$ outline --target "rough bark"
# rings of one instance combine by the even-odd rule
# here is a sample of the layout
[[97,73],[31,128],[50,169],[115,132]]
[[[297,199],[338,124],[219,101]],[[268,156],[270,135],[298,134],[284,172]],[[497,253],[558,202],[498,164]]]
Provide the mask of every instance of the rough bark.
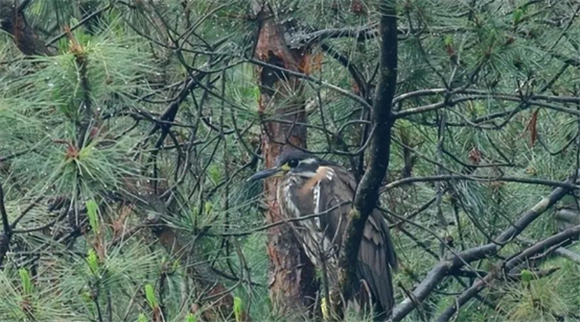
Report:
[[[279,225],[269,229],[267,247],[270,260],[270,296],[275,310],[280,314],[305,313],[313,303],[317,288],[315,282],[315,270],[294,236],[289,225]],[[259,110],[260,116],[272,116],[276,119],[305,124],[306,115],[304,111],[305,101],[300,97],[301,87],[300,80],[279,70],[259,65],[256,69],[260,89]],[[275,18],[271,12],[262,9],[259,15],[261,21],[255,55],[258,60],[293,71],[303,72],[304,51],[290,50],[284,39],[284,28],[276,22]],[[265,134],[262,142],[266,168],[274,166],[277,158],[284,146],[288,145],[300,147],[306,147],[306,127],[299,125],[270,121],[263,124]],[[266,214],[266,220],[269,224],[283,220],[276,197],[277,178],[272,178],[265,181],[265,190],[269,209]]]
[[[349,222],[340,261],[342,273],[342,291],[346,299],[350,298],[356,276],[356,267],[350,263],[356,263],[365,225],[369,216],[377,205],[382,184],[387,172],[389,164],[392,126],[395,120],[392,111],[392,103],[395,93],[397,74],[397,36],[396,1],[387,0],[379,4],[381,16],[379,28],[381,37],[380,46],[380,75],[374,99],[371,113],[373,130],[369,150],[369,165],[357,189],[353,203],[354,207]],[[386,308],[389,312],[391,308]]]
[[27,1],[23,2],[20,6],[16,6],[14,1],[10,0],[2,0],[0,3],[0,25],[2,29],[11,34],[15,43],[21,52],[26,55],[52,55],[51,51],[46,46],[44,42],[39,38],[34,30],[27,22],[25,18],[24,11]]

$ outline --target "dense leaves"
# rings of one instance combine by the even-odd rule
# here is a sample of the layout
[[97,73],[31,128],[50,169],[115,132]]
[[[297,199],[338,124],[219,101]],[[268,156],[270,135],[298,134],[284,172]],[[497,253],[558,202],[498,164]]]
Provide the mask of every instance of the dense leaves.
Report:
[[[261,167],[266,124],[308,127],[306,147],[319,156],[343,164],[360,179],[369,165],[372,130],[370,108],[377,91],[381,37],[378,25],[381,1],[337,0],[275,0],[261,6],[261,1],[95,1],[0,1],[0,171],[2,227],[0,245],[0,321],[149,321],[284,320],[269,298],[269,255],[266,250],[267,230],[263,187],[244,180]],[[521,320],[568,321],[580,319],[579,249],[573,229],[579,225],[577,172],[580,168],[579,109],[580,53],[580,5],[575,1],[543,1],[399,0],[397,4],[398,60],[389,169],[380,193],[380,207],[390,224],[402,267],[395,275],[396,320],[486,321]],[[271,12],[299,66],[267,66],[256,54],[265,12]],[[266,66],[287,86],[273,89],[260,86],[258,71]],[[305,112],[308,124],[288,124],[288,114]],[[262,93],[286,95],[274,105],[265,104]],[[485,245],[490,251],[482,255],[471,251]],[[353,311],[345,319],[361,320]],[[316,312],[326,300],[317,298]],[[511,229],[516,232],[496,245]],[[534,218],[518,227],[521,218]]]

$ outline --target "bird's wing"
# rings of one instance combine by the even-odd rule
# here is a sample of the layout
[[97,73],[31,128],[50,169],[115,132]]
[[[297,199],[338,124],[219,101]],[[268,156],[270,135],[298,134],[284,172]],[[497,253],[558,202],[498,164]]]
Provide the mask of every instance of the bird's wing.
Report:
[[387,224],[379,211],[375,209],[369,218],[365,226],[358,255],[359,261],[357,264],[358,268],[359,279],[364,280],[369,287],[373,296],[376,297],[383,310],[390,311],[394,304],[394,299],[391,269],[396,267],[397,263]]
[[[358,256],[359,260],[357,264],[359,279],[364,280],[373,295],[385,311],[390,311],[394,304],[391,269],[397,269],[397,261],[392,240],[390,236],[388,224],[379,210],[374,210],[369,217],[364,229]],[[333,207],[339,207],[329,212],[328,216],[328,231],[338,233],[336,242],[342,243],[342,238],[345,234],[347,218],[353,204],[338,206],[343,200],[352,201],[356,188],[356,183],[353,177],[347,171],[340,168],[335,168],[337,173],[327,185],[333,184],[334,195],[328,200],[323,201],[325,206],[319,210],[324,211]],[[323,197],[330,195],[322,193]]]

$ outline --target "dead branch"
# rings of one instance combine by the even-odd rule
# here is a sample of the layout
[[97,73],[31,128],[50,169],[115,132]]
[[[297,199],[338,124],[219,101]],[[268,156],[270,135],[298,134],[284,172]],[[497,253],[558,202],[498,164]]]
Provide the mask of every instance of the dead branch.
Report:
[[499,272],[505,272],[506,274],[520,263],[533,256],[542,252],[546,249],[550,247],[561,243],[576,236],[580,231],[580,224],[548,238],[533,245],[513,257],[504,264],[501,270],[499,270],[494,274],[489,274],[484,278],[477,282],[455,299],[454,303],[450,306],[441,314],[437,320],[437,322],[444,322],[449,321],[461,306],[462,306],[487,286],[494,279],[498,278],[504,274],[499,274]]
[[[496,253],[507,243],[517,236],[542,214],[559,200],[565,196],[570,190],[566,188],[558,187],[533,207],[522,215],[520,219],[503,231],[495,240],[496,243],[490,243],[461,252],[451,258],[442,260],[430,271],[422,282],[417,286],[413,292],[413,298],[407,298],[402,302],[396,306],[393,312],[392,321],[400,321],[412,311],[416,307],[416,303],[420,303],[427,298],[439,283],[452,272],[474,261],[483,259]],[[480,291],[474,286],[468,290],[466,296],[472,297]],[[573,177],[565,181],[568,184],[573,184]]]

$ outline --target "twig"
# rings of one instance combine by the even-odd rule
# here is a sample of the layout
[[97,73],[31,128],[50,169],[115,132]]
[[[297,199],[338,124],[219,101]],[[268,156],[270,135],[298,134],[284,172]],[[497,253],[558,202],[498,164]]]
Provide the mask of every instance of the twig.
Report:
[[484,182],[492,182],[496,181],[511,182],[542,185],[564,188],[571,190],[576,190],[580,189],[580,186],[567,181],[565,182],[561,182],[543,179],[504,176],[498,177],[483,177],[463,175],[436,175],[434,176],[414,177],[404,178],[387,184],[382,190],[389,190],[405,184],[417,182],[436,182],[443,181],[460,180]]
[[[89,15],[84,18],[76,24],[68,29],[70,30],[68,31],[73,31],[83,25],[88,21],[92,19],[92,18],[113,7],[113,6],[116,1],[112,1],[106,6],[102,8],[95,11]],[[67,32],[66,31],[49,40],[45,45],[49,46],[60,39],[66,36]]]
[[310,76],[303,73],[294,71],[275,65],[271,64],[255,59],[247,59],[247,61],[251,63],[259,66],[271,68],[277,70],[282,71],[287,74],[293,76],[297,78],[304,79],[321,86],[328,88],[341,94],[344,96],[349,98],[358,103],[362,106],[367,109],[373,108],[361,97],[341,88],[337,86],[314,78]]
[[23,210],[19,216],[15,218],[11,225],[11,229],[15,229],[17,225],[23,217],[35,207],[36,207],[41,200],[44,199],[44,196],[39,196]]
[[[575,237],[580,231],[580,225],[578,225],[561,232],[533,245],[507,261],[503,267],[503,272],[508,272],[519,264],[532,256],[541,252],[553,245],[559,244],[566,240]],[[475,283],[475,284],[457,297],[453,305],[449,306],[439,317],[436,322],[445,322],[450,320],[460,307],[466,303],[488,285],[490,281],[500,276],[501,275],[497,274],[489,274],[484,278]]]
[[285,219],[278,221],[249,230],[237,232],[217,233],[207,233],[208,236],[237,237],[250,235],[254,233],[266,230],[270,228],[289,223],[294,222],[298,222],[311,219],[320,217],[325,215],[329,213],[334,210],[351,203],[351,201],[344,201],[332,207],[331,207],[324,211],[319,213],[302,216],[298,218],[293,218]]
[[[496,243],[490,243],[461,252],[449,259],[443,260],[436,265],[427,275],[423,281],[419,284],[413,292],[413,300],[407,298],[395,307],[391,321],[400,321],[412,311],[415,307],[415,301],[421,302],[426,299],[429,295],[441,281],[453,271],[462,267],[466,262],[468,263],[485,258],[497,252],[500,248],[519,234],[543,213],[569,192],[568,188],[558,187],[551,192],[550,196],[544,198],[533,207],[522,215],[520,219],[503,231],[496,239]],[[472,286],[475,288],[471,291],[477,294],[480,290],[475,291],[476,286]],[[565,182],[571,184],[573,180],[569,179]]]
[[4,194],[1,182],[0,185],[0,214],[2,222],[3,229],[3,233],[0,237],[0,270],[3,266],[3,261],[9,249],[9,245],[13,234],[12,228],[9,222],[8,215],[5,207],[4,198]]

